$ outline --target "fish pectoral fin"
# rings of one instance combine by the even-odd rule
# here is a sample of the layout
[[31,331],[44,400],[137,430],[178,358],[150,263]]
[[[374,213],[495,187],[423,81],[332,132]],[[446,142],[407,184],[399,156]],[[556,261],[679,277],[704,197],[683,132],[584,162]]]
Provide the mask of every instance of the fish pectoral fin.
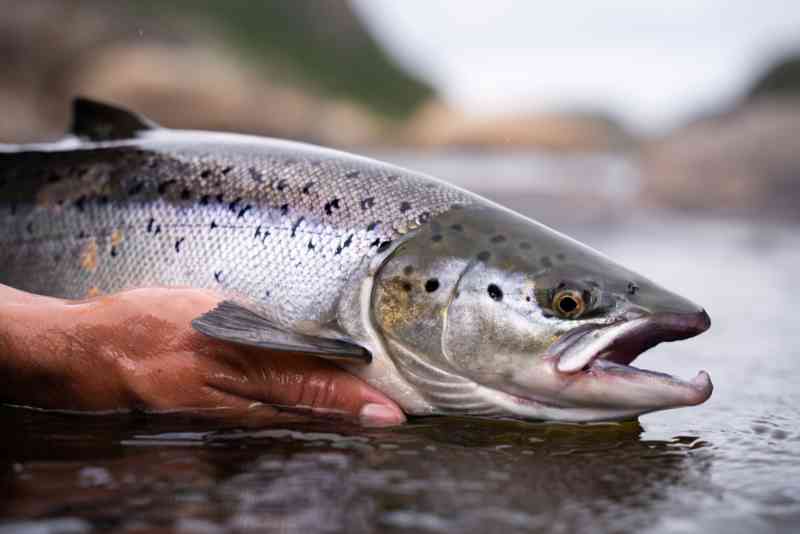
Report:
[[138,132],[159,128],[157,124],[140,115],[122,108],[82,97],[78,97],[73,100],[73,111],[72,122],[69,130],[72,135],[93,141],[108,141],[134,138]]
[[363,347],[341,340],[325,338],[291,332],[256,313],[233,301],[228,300],[218,303],[217,307],[192,321],[193,328],[201,333],[213,338],[274,351],[303,353],[326,359],[368,364],[372,359],[371,353]]

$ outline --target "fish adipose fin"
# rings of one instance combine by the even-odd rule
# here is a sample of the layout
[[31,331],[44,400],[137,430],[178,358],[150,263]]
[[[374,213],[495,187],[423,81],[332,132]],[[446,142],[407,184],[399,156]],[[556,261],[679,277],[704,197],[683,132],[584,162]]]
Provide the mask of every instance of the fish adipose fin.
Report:
[[78,137],[94,141],[111,141],[132,138],[136,136],[138,132],[158,128],[157,124],[138,114],[124,109],[83,97],[78,97],[73,100],[73,114],[70,133]]
[[363,347],[339,340],[318,337],[290,332],[284,328],[232,301],[223,301],[215,308],[192,321],[193,328],[209,337],[274,351],[303,353],[322,358],[364,364],[370,363],[372,359],[371,353]]

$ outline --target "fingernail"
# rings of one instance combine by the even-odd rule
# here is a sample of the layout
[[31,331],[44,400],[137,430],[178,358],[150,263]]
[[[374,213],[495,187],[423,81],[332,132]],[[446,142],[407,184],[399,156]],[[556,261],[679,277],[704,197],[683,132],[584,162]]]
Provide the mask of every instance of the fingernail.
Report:
[[363,406],[359,413],[359,419],[361,424],[366,427],[380,427],[395,426],[401,424],[405,421],[405,416],[397,410],[381,404],[370,403]]

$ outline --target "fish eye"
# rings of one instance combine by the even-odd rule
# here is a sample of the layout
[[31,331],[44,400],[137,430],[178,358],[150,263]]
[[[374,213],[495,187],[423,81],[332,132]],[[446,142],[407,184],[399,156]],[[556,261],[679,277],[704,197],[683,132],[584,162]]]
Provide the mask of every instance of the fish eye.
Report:
[[561,290],[555,294],[553,299],[552,308],[560,317],[572,319],[580,317],[584,312],[586,307],[584,299],[580,292],[572,290]]

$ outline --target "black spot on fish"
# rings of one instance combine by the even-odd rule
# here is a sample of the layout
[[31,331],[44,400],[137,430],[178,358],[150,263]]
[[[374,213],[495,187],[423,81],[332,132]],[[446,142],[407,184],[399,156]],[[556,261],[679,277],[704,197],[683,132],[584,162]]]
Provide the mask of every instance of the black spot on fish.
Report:
[[414,271],[414,267],[412,265],[408,265],[404,267],[403,271],[404,275],[408,276],[412,275]]
[[307,245],[307,247],[309,250],[313,250],[316,248],[314,244],[312,239],[310,239]]
[[636,283],[631,281],[632,282],[628,282],[627,287],[627,292],[632,295],[634,295],[638,292],[640,288],[639,287]]
[[205,169],[200,173],[200,177],[204,179],[210,178],[212,174],[211,170],[207,169]]
[[281,215],[284,216],[288,214],[289,208],[289,204],[287,203],[284,204],[280,206]]
[[81,230],[78,235],[78,238],[81,239],[86,239],[88,236],[85,231]]
[[203,195],[200,199],[200,205],[204,205],[202,206],[208,205],[208,204],[210,200],[210,196],[206,194],[207,195]]
[[234,167],[228,166],[221,170],[221,172],[223,175],[227,175],[233,168]]
[[495,235],[489,240],[493,243],[497,244],[502,243],[506,241],[506,237],[502,235]]
[[116,247],[114,246],[112,246],[110,252],[111,257],[117,257],[118,253]]
[[401,213],[405,213],[411,209],[411,205],[408,201],[404,201],[400,203],[400,208],[399,208]]
[[33,234],[34,228],[33,222],[31,221],[27,223],[26,229],[29,234]]
[[287,188],[288,183],[286,179],[282,179],[278,180],[274,188],[278,191],[282,191]]
[[265,292],[265,296],[266,298],[270,298],[271,297],[271,293],[270,290],[266,290]]
[[218,283],[221,283],[222,271],[215,271],[214,274],[215,281]]
[[564,261],[565,259],[565,255],[562,253],[557,253],[556,255],[556,259],[560,261]]
[[395,181],[399,179],[399,176],[397,175],[390,175],[386,177],[386,180],[391,182]]
[[366,198],[361,200],[360,204],[363,211],[371,208],[374,206],[375,201],[374,197],[368,197]]
[[158,189],[158,194],[161,195],[165,194],[168,188],[172,185],[176,183],[176,179],[170,179],[159,184]]
[[139,182],[135,184],[129,189],[128,194],[130,196],[138,195],[139,194],[143,191],[144,187],[144,183],[143,182]]
[[87,200],[86,196],[80,196],[74,203],[75,206],[80,212],[84,212],[85,208],[85,204]]
[[237,210],[238,206],[238,204],[242,201],[241,197],[238,197],[231,202],[230,202],[228,207],[231,212],[235,212]]
[[430,219],[430,213],[426,211],[427,212],[422,212],[417,218],[417,220],[419,224],[423,224],[427,223]]
[[153,231],[153,227],[155,222],[154,218],[150,218],[148,222],[147,228],[147,232],[150,233]]
[[340,203],[339,205],[340,199],[338,198],[334,198],[334,199],[326,203],[324,207],[325,213],[330,216],[332,213],[334,209],[339,209],[340,207]]
[[501,289],[495,284],[490,284],[487,289],[488,294],[492,300],[501,301],[503,297],[503,293]]
[[441,234],[436,234],[432,236],[431,239],[434,242],[438,242],[442,241],[443,237]]
[[216,199],[218,203],[223,203],[224,201],[224,194],[222,193],[218,193],[220,194],[216,195]]
[[454,224],[449,227],[454,231],[460,232],[463,231],[463,226],[460,224]]
[[99,205],[107,205],[109,202],[109,197],[106,195],[101,195],[97,197],[97,201]]
[[391,240],[388,240],[383,242],[378,246],[378,250],[376,250],[380,253],[385,251],[391,246],[392,242]]
[[408,282],[404,282],[402,285],[402,289],[406,292],[410,292],[412,289],[412,284]]
[[302,191],[303,194],[308,194],[310,193],[310,189],[314,184],[313,180],[312,182],[308,182],[303,186]]
[[380,247],[379,246],[381,242],[380,238],[377,238],[369,244],[370,248],[376,247]]
[[296,236],[296,232],[301,223],[304,221],[304,217],[300,217],[292,226],[291,233],[291,237],[295,237]]
[[548,268],[550,268],[552,266],[552,262],[549,257],[542,257],[540,260],[541,263],[543,267]]
[[183,238],[178,239],[175,244],[175,249],[176,253],[180,253],[180,249],[181,245],[185,240],[185,238],[181,237]]
[[487,251],[481,251],[477,256],[478,260],[484,262],[488,261],[491,257],[491,253]]
[[527,242],[520,242],[519,245],[520,248],[524,250],[530,250],[532,247],[533,246],[529,243]]
[[258,183],[262,183],[263,181],[263,177],[261,172],[257,169],[251,166],[248,170],[249,175],[252,180]]
[[218,224],[214,221],[216,220],[212,220],[210,224],[210,229],[213,230],[217,228],[218,226]]
[[350,246],[352,242],[353,234],[350,234],[342,244],[337,246],[335,253],[337,255],[338,255],[346,248]]
[[255,231],[254,238],[257,238],[261,236],[262,235],[261,230],[262,226],[260,224],[256,229]]
[[426,292],[431,293],[437,290],[440,286],[438,279],[433,278],[428,280],[427,280],[425,284],[425,288]]
[[382,221],[378,220],[370,223],[367,227],[367,231],[372,231],[376,229],[377,227],[381,222]]
[[162,225],[158,224],[155,229],[154,234],[155,235],[157,235],[161,233],[161,226]]
[[252,205],[246,205],[246,206],[240,209],[236,217],[240,219],[243,218],[246,213],[252,209]]
[[183,189],[181,193],[181,199],[184,200],[189,200],[191,197],[191,191],[188,189]]
[[359,176],[360,175],[360,171],[356,170],[351,170],[345,174],[345,177],[350,178],[355,178]]

